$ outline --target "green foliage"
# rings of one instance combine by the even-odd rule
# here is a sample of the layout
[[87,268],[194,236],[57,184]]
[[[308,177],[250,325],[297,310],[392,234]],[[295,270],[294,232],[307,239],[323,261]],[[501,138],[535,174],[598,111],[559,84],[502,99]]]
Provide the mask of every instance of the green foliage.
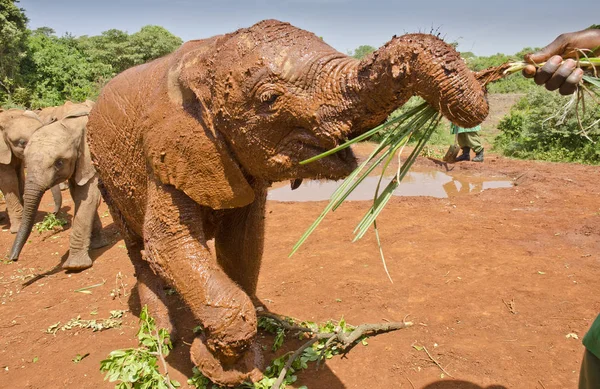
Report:
[[63,226],[67,224],[66,220],[59,217],[55,214],[51,213],[47,213],[42,221],[35,224],[34,227],[39,233],[46,231],[51,231],[56,229],[60,229]]
[[27,20],[22,10],[16,7],[14,0],[0,0],[0,105],[8,107],[28,107],[33,109],[62,104],[67,100],[80,101],[96,98],[102,86],[115,75],[131,67],[165,55],[173,51],[182,44],[181,40],[162,27],[149,25],[142,27],[140,31],[130,35],[126,32],[114,29],[108,30],[97,36],[87,36],[75,37],[68,34],[58,38],[51,27],[42,27],[30,32],[26,27]]
[[38,108],[55,105],[61,105],[65,100],[82,101],[88,98],[93,98],[98,94],[100,80],[107,79],[112,75],[110,66],[97,62],[93,62],[78,49],[77,41],[74,37],[67,35],[59,38],[53,35],[48,35],[48,31],[41,31],[37,29],[30,37],[28,41],[28,54],[23,63],[23,76],[30,94],[22,103],[33,108]]
[[[539,49],[527,47],[513,55],[508,55],[500,53],[489,56],[476,56],[470,52],[461,53],[461,55],[466,62],[468,67],[473,71],[480,71],[492,67],[499,66],[507,62],[522,61],[525,54],[537,51]],[[513,74],[509,76],[488,85],[488,91],[491,93],[524,93],[529,90],[537,87],[532,79],[528,79],[519,74]]]
[[[309,362],[316,362],[324,358],[329,360],[335,355],[339,355],[342,351],[338,346],[327,343],[327,339],[320,339],[311,346],[304,349],[298,358],[292,362],[291,367],[287,371],[281,387],[283,389],[297,381],[297,373],[308,368]],[[235,389],[270,389],[294,352],[288,352],[272,361],[270,365],[265,369],[263,379],[255,383],[244,383]],[[291,318],[284,319],[292,326],[299,326],[310,329],[316,334],[350,333],[356,328],[347,324],[343,318],[338,322],[329,321],[321,325],[313,322],[302,322],[298,324]],[[264,316],[259,318],[258,327],[274,335],[275,339],[272,349],[276,350],[280,347],[285,337],[286,329],[276,320]],[[225,389],[211,383],[195,366],[192,371],[193,375],[187,383],[198,389]],[[367,345],[365,336],[358,340],[362,345]],[[306,333],[300,333],[300,340],[306,339]],[[309,389],[305,386],[301,386],[297,389]]]
[[100,35],[91,37],[85,36],[78,38],[78,46],[84,54],[95,62],[109,65],[113,74],[117,74],[125,70],[130,67],[144,63],[151,60],[165,55],[177,49],[182,43],[181,39],[173,35],[168,31],[162,27],[158,26],[149,25],[141,28],[139,32],[129,35],[124,31],[113,29],[104,32]]
[[589,27],[587,28],[590,29],[600,29],[600,24],[594,24]]
[[156,329],[155,321],[149,314],[145,305],[140,313],[140,328],[137,334],[139,347],[112,351],[107,359],[101,361],[100,371],[106,373],[105,380],[112,382],[120,381],[115,385],[115,389],[172,389],[181,386],[177,381],[170,380],[166,370],[164,376],[160,373],[158,363],[159,357],[162,362],[172,349],[172,345],[168,331],[164,329]]
[[14,89],[20,63],[25,56],[28,31],[26,27],[28,21],[23,10],[17,7],[18,0],[0,0],[0,101],[9,98]]
[[570,97],[563,97],[556,93],[548,92],[540,88],[532,90],[512,108],[509,115],[502,119],[498,126],[501,132],[494,142],[494,148],[506,155],[519,158],[536,159],[560,162],[576,162],[594,164],[600,164],[600,104],[589,98],[585,98],[585,114],[579,106],[579,116],[583,127],[590,127],[586,130],[588,138],[583,135],[577,116],[575,104]]
[[367,45],[361,45],[352,52],[347,53],[357,59],[361,59],[363,58],[367,55],[375,51],[376,49],[377,48]]

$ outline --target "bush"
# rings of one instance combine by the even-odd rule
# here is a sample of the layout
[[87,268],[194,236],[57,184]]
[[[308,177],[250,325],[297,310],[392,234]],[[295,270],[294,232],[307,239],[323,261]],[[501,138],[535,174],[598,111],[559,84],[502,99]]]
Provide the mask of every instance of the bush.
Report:
[[[489,56],[476,56],[472,53],[468,52],[460,53],[469,68],[473,71],[480,71],[490,67],[499,66],[507,62],[522,61],[525,54],[537,51],[540,49],[527,47],[518,52],[513,55],[508,55],[500,53]],[[524,93],[532,89],[537,88],[533,80],[525,78],[520,74],[514,74],[492,83],[487,86],[490,93]]]
[[574,105],[569,109],[565,111],[565,107],[570,103],[571,97],[566,97],[537,88],[529,92],[513,107],[508,115],[502,119],[498,126],[501,132],[494,142],[494,148],[508,156],[527,159],[536,159],[559,162],[576,162],[594,164],[600,164],[600,105],[588,97],[585,101],[585,113],[581,112],[581,107],[579,107],[581,121],[584,127],[591,126],[586,132],[590,139],[585,137],[579,124]]

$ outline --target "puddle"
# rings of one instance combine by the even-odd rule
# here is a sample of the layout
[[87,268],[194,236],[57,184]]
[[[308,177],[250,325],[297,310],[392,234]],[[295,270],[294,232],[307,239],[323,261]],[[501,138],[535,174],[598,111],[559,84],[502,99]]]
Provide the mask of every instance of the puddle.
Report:
[[[439,171],[430,171],[426,172],[409,172],[398,187],[393,193],[394,196],[427,196],[437,198],[446,198],[481,192],[488,189],[513,187],[513,182],[502,177],[491,178],[487,177],[474,177],[450,175]],[[319,201],[328,200],[342,181],[312,180],[304,180],[300,187],[292,191],[289,184],[269,190],[267,199],[275,201]],[[347,199],[356,201],[363,200],[372,200],[380,176],[370,176],[365,179],[352,193]],[[390,182],[393,176],[382,179],[381,190]]]

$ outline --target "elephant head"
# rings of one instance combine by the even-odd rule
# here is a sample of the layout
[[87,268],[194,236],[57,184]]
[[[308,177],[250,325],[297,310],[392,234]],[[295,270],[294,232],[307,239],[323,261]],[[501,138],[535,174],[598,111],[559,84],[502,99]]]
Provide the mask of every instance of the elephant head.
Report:
[[13,155],[20,159],[24,159],[24,150],[34,132],[38,130],[43,124],[40,118],[33,111],[24,111],[17,109],[11,109],[6,111],[0,112],[0,128],[2,135],[0,138],[0,163],[7,164],[11,162]]
[[477,125],[487,116],[488,108],[483,89],[452,46],[431,35],[413,34],[394,38],[379,50],[360,61],[336,51],[312,33],[276,21],[266,21],[217,39],[209,51],[205,46],[189,51],[171,71],[180,89],[179,95],[187,106],[197,108],[205,124],[222,135],[237,161],[250,176],[276,181],[297,178],[323,177],[336,179],[347,175],[354,166],[354,159],[349,150],[302,167],[298,162],[330,149],[347,139],[362,133],[385,121],[390,113],[414,95],[421,96],[453,122],[466,127]]
[[11,251],[10,258],[16,260],[31,231],[39,204],[45,191],[58,184],[68,179],[80,186],[85,185],[95,174],[95,170],[92,165],[87,144],[85,140],[85,131],[88,118],[88,111],[69,114],[61,120],[44,126],[33,134],[25,150],[25,162],[28,169],[23,196],[24,204],[22,222]]

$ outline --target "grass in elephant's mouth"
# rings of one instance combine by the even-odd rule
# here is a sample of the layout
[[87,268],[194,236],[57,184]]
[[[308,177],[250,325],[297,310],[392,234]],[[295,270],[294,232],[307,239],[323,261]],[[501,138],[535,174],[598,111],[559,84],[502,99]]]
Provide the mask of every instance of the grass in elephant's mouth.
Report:
[[[376,219],[385,206],[421,151],[439,123],[442,116],[425,102],[401,115],[335,148],[310,159],[301,162],[301,164],[307,164],[345,149],[358,142],[366,140],[377,134],[383,133],[383,137],[375,149],[364,162],[360,165],[345,179],[332,196],[329,203],[320,215],[303,235],[293,248],[290,256],[295,253],[317,227],[329,212],[336,210],[356,187],[379,165],[383,164],[379,182],[375,191],[372,205],[355,229],[355,241],[363,237],[370,227],[374,226],[380,252],[388,278],[392,281],[386,266],[377,229]],[[404,163],[400,163],[395,176],[383,190],[380,186],[386,171],[396,154],[401,155],[402,150],[414,133],[420,134],[415,147]]]

